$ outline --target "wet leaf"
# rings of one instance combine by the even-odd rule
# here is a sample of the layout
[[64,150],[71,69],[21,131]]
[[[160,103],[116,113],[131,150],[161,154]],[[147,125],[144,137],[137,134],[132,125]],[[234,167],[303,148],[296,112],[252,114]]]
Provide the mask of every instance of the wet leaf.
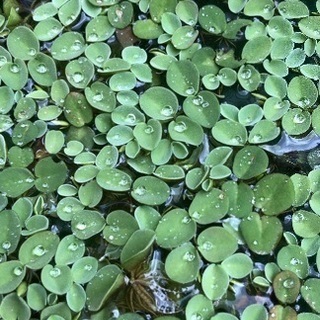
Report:
[[310,107],[316,102],[318,95],[318,91],[313,81],[305,77],[301,76],[297,76],[292,79],[289,83],[288,88],[288,97],[292,103],[296,104],[299,107],[304,109]]
[[[236,251],[238,247],[237,240],[232,234],[222,227],[209,227],[200,233],[197,239],[198,249],[202,255],[207,261],[216,263],[221,261],[229,257]],[[222,242],[221,239],[225,239]]]
[[199,89],[199,73],[195,65],[190,61],[184,60],[182,61],[172,62],[169,66],[167,71],[166,78],[168,86],[174,91],[179,94],[183,96],[193,95],[197,93]]
[[304,279],[308,276],[309,272],[309,263],[306,254],[299,245],[288,245],[281,248],[277,256],[277,263],[282,270],[287,270],[291,271],[297,275],[300,279]]
[[275,276],[273,280],[273,288],[277,299],[283,303],[288,304],[294,303],[299,293],[300,289],[300,281],[296,274],[290,271],[282,271]]
[[67,61],[75,58],[80,56],[84,52],[85,48],[85,41],[83,37],[80,33],[76,32],[70,32],[62,33],[62,35],[54,40],[51,47],[51,54],[54,59],[60,61]]
[[200,316],[204,319],[208,318],[209,317],[214,313],[214,309],[211,301],[206,297],[202,294],[195,294],[188,302],[185,311],[187,320],[192,320],[194,317],[194,315]]
[[85,97],[82,93],[76,92],[70,92],[66,97],[64,104],[64,114],[66,118],[70,123],[72,125],[76,127],[81,127],[92,121],[93,115],[91,106],[88,103]]
[[39,42],[32,30],[24,26],[18,26],[11,31],[8,36],[7,41],[7,46],[9,51],[14,58],[24,60],[29,60],[35,56],[39,52],[40,46]]
[[18,197],[33,187],[34,183],[34,176],[29,170],[25,168],[12,167],[3,169],[0,173],[0,191],[7,194],[8,197],[12,197],[14,198]]
[[[227,212],[229,207],[229,200],[225,193],[220,190],[216,188],[214,188],[207,192],[202,190],[196,193],[196,194],[190,205],[189,210],[189,214],[191,218],[200,224],[209,224],[217,221],[223,218]],[[214,212],[211,208],[215,208]]]
[[55,234],[49,231],[43,231],[33,235],[23,242],[19,250],[19,260],[25,265],[29,268],[34,270],[38,270],[42,268],[49,263],[55,254],[57,248],[59,243],[59,237]]
[[190,242],[187,242],[182,245],[170,251],[166,259],[165,264],[165,269],[166,273],[169,277],[171,279],[176,282],[181,283],[187,283],[195,280],[198,275],[199,270],[200,266],[200,258],[198,253],[196,249]]
[[0,266],[0,270],[2,275],[0,283],[0,290],[1,294],[4,294],[9,293],[15,290],[20,284],[25,276],[26,270],[22,263],[20,261],[16,260],[12,260],[10,261],[6,261],[1,263]]
[[261,255],[265,255],[270,253],[276,246],[280,240],[282,233],[283,229],[280,221],[278,218],[265,216],[260,217],[258,213],[253,212],[242,220],[239,227],[242,235],[249,248],[254,252]]
[[98,211],[92,210],[83,210],[75,213],[72,217],[71,223],[71,227],[72,231],[76,237],[82,240],[88,239],[101,232],[105,225],[105,221],[102,216]]
[[82,257],[84,254],[86,248],[84,242],[76,237],[75,235],[67,235],[60,241],[55,254],[55,263],[58,265],[67,265],[72,264]]
[[120,256],[120,260],[123,267],[127,270],[132,270],[144,261],[149,254],[153,244],[155,237],[154,231],[145,229],[147,230],[138,230],[133,233],[128,240],[124,246],[121,252]]
[[301,294],[303,298],[313,310],[319,313],[320,309],[319,308],[319,279],[312,278],[308,278],[304,283],[301,288]]
[[104,227],[103,232],[103,237],[110,243],[114,245],[120,246],[124,246],[130,237],[138,228],[138,224],[134,217],[126,211],[122,210],[115,210],[108,214],[106,221],[108,225]]
[[225,270],[224,270],[222,266],[213,264],[211,264],[204,270],[201,283],[202,284],[202,288],[205,294],[209,299],[213,300],[217,300],[223,297],[227,290],[229,283],[229,277]]
[[183,244],[191,239],[195,234],[196,230],[196,224],[189,216],[186,210],[182,209],[174,209],[169,211],[164,215],[160,221],[155,231],[156,233],[156,241],[159,246],[163,248],[173,248]]
[[62,162],[56,162],[50,157],[41,159],[36,165],[35,168],[35,175],[37,178],[35,182],[35,185],[38,190],[45,193],[55,191],[60,185],[64,183],[64,182],[67,177],[67,167],[65,163],[61,161]]
[[[21,320],[26,320],[30,319],[31,315],[31,311],[29,307],[23,298],[19,297],[16,292],[14,292],[5,296],[2,301],[0,307],[0,314],[3,319],[6,319],[21,318]],[[7,316],[10,315],[10,318]]]
[[158,178],[151,176],[138,177],[133,183],[131,194],[134,199],[140,203],[153,206],[154,205],[159,205],[163,203],[168,199],[170,192],[169,186],[165,182]]
[[253,146],[247,146],[239,150],[234,159],[233,166],[233,171],[236,176],[241,179],[249,179],[258,176],[267,170],[269,163],[268,157],[265,151],[260,148]]

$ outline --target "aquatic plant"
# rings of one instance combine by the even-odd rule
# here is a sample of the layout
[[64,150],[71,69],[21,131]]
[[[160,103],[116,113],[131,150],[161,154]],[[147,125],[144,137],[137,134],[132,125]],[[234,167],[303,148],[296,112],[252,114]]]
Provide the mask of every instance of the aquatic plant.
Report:
[[0,13],[0,299],[0,316],[4,319],[90,319],[237,320],[313,320],[320,319],[319,283],[320,259],[320,178],[319,159],[320,109],[318,105],[320,70],[318,63],[320,55],[320,1],[227,0],[223,1],[166,0],[68,0],[28,1],[4,0]]

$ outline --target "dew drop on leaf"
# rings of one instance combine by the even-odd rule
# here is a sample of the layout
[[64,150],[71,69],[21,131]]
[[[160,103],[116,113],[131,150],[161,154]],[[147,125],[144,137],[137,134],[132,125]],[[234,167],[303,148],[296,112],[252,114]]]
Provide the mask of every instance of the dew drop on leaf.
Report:
[[188,251],[188,252],[185,253],[183,257],[183,260],[190,262],[194,260],[195,259],[195,255],[192,253]]
[[15,267],[13,271],[14,275],[19,276],[23,273],[23,268],[19,266],[17,267]]
[[61,272],[61,270],[57,267],[53,268],[51,271],[50,269],[49,275],[54,278],[56,278],[60,276]]

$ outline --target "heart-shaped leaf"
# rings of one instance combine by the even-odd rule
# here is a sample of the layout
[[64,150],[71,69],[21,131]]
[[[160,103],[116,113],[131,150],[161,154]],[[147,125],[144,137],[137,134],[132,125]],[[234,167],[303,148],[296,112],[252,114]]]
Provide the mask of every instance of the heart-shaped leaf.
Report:
[[265,216],[260,217],[258,213],[252,213],[246,218],[244,218],[240,224],[240,230],[242,235],[250,250],[258,254],[262,255],[269,254],[276,246],[281,238],[283,229],[280,221],[278,218]]

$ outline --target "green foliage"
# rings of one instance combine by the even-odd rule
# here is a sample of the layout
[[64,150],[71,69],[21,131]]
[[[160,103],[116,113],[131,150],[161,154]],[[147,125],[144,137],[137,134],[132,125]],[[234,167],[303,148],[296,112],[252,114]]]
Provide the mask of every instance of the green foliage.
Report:
[[[320,132],[319,81],[320,32],[319,25],[320,1],[233,0],[217,1],[173,0],[66,0],[27,1],[5,0],[0,8],[0,277],[0,316],[4,319],[126,319],[249,320],[314,320],[319,318],[320,224],[320,179],[318,137]],[[258,299],[269,299],[267,309]]]

